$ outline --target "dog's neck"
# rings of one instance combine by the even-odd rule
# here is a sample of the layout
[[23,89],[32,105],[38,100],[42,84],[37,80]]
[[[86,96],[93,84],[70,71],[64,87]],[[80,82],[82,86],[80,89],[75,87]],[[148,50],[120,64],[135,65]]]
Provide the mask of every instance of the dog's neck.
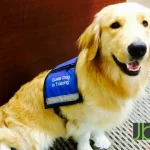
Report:
[[122,75],[113,75],[111,71],[108,73],[109,68],[105,68],[106,66],[99,61],[100,62],[88,61],[86,58],[86,52],[82,51],[79,57],[76,68],[78,80],[78,87],[81,92],[83,95],[84,100],[88,99],[84,97],[90,97],[93,99],[94,103],[96,103],[102,107],[110,109],[111,108],[116,110],[120,107],[118,103],[118,101],[127,101],[130,99],[134,99],[141,93],[139,93],[145,84],[140,82],[140,78],[138,77],[129,77],[126,75],[120,76]]

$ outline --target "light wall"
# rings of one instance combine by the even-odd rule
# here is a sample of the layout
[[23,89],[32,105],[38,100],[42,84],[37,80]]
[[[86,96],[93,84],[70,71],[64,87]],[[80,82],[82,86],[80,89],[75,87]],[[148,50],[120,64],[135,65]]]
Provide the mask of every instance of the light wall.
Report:
[[145,6],[150,8],[150,0],[127,0],[127,2],[136,2],[141,4]]

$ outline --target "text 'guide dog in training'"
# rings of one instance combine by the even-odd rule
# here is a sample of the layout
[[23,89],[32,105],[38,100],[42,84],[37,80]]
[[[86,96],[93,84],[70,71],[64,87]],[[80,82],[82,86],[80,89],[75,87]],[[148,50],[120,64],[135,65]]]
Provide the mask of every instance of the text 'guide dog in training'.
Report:
[[72,59],[58,66],[51,70],[42,73],[31,81],[21,87],[9,101],[0,108],[0,148],[3,150],[10,150],[12,146],[18,150],[48,150],[49,147],[53,146],[53,141],[58,137],[62,137],[66,138],[71,137],[76,140],[78,144],[77,149],[80,150],[92,150],[92,149],[89,143],[89,139],[93,140],[96,147],[107,149],[111,144],[104,134],[103,132],[123,122],[131,111],[133,104],[133,100],[135,99],[143,93],[148,81],[148,71],[150,63],[150,10],[136,3],[121,3],[118,4],[107,6],[97,13],[93,21],[80,37],[78,41],[78,45],[81,50],[77,58]]

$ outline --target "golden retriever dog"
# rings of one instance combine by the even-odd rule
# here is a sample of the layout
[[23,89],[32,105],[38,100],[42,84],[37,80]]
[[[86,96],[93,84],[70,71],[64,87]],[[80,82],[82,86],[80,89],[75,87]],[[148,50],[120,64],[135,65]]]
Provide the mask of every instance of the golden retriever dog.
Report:
[[135,3],[121,3],[119,4],[111,5],[106,7],[97,13],[92,23],[84,32],[80,37],[78,41],[79,48],[81,49],[76,65],[76,75],[78,84],[78,88],[82,96],[83,102],[59,107],[62,117],[55,112],[53,108],[45,109],[44,105],[43,88],[45,79],[49,71],[44,72],[35,78],[30,82],[22,86],[8,102],[0,108],[0,145],[2,150],[10,150],[12,146],[18,150],[46,150],[53,145],[53,141],[58,137],[62,137],[66,138],[71,137],[75,139],[78,144],[77,149],[80,150],[93,150],[92,149],[89,143],[89,139],[93,140],[97,148],[108,148],[111,144],[104,134],[105,131],[123,122],[131,111],[133,104],[133,99],[135,99],[143,93],[148,81],[148,71],[150,63],[150,54],[149,50],[150,44],[150,9]]

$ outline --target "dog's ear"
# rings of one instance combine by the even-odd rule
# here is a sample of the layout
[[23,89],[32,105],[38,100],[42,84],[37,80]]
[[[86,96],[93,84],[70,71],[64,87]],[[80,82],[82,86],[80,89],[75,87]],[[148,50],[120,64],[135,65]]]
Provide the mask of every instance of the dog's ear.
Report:
[[88,50],[88,60],[93,60],[95,58],[97,51],[99,47],[99,45],[100,39],[99,41],[100,35],[100,29],[99,25],[95,22],[93,22],[84,32],[79,38],[78,41],[78,45],[80,49],[83,49]]

